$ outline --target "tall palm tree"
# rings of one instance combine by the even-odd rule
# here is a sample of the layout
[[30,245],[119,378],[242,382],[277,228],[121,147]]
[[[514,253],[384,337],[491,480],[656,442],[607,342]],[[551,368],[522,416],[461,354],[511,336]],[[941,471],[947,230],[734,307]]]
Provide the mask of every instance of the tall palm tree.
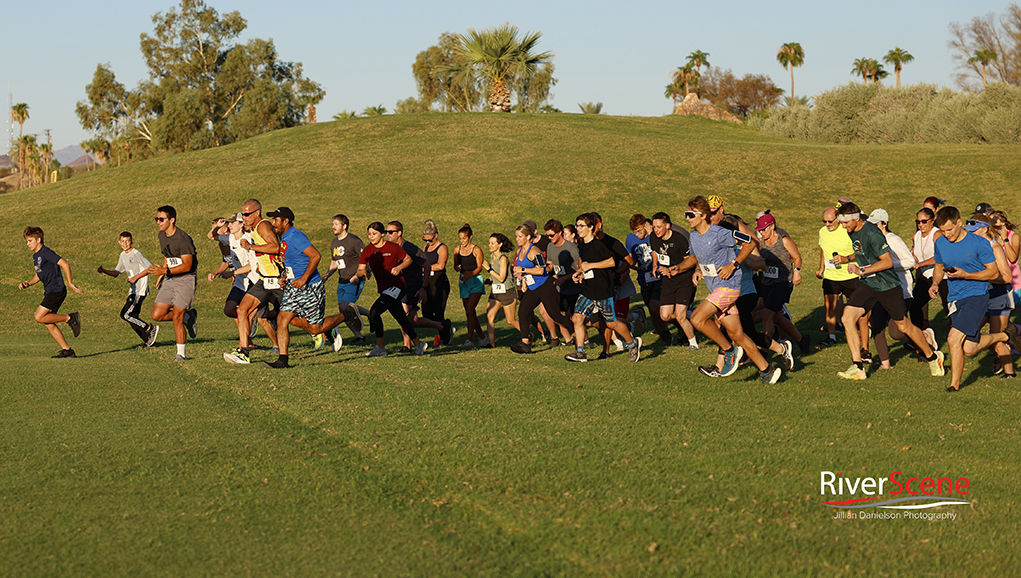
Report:
[[49,182],[50,167],[53,157],[53,148],[51,144],[47,143],[48,144],[42,144],[38,146],[38,152],[43,173],[42,178],[43,183]]
[[674,108],[676,108],[679,103],[681,99],[681,89],[676,82],[672,82],[666,86],[664,96],[673,100]]
[[913,55],[898,47],[888,52],[884,59],[885,62],[894,66],[894,70],[896,75],[896,85],[899,89],[901,85],[901,72],[903,64],[908,63],[914,60]]
[[18,159],[19,183],[19,188],[23,189],[26,188],[26,177],[32,174],[30,160],[36,153],[36,138],[31,135],[22,135],[16,142],[17,155]]
[[85,158],[86,170],[87,172],[91,170],[90,165],[90,154],[92,151],[92,140],[85,140],[80,143],[79,146],[85,153]]
[[12,106],[11,111],[11,119],[19,124],[19,141],[23,135],[23,124],[29,117],[29,105],[25,103],[19,103]]
[[777,53],[777,60],[781,65],[790,70],[791,82],[791,89],[790,96],[794,98],[794,75],[793,71],[794,67],[799,67],[803,65],[805,56],[804,51],[800,43],[793,42],[787,43],[781,46]]
[[700,75],[690,63],[682,67],[680,67],[672,73],[674,81],[674,83],[678,88],[683,84],[685,91],[685,96],[691,93],[691,86],[694,85],[698,88]]
[[869,75],[869,63],[870,59],[866,58],[857,58],[853,63],[851,74],[854,75],[861,75],[863,79],[863,84],[867,84]]
[[[700,72],[701,66],[705,65],[708,69],[710,65],[708,58],[710,54],[697,50],[688,55],[688,65],[694,67],[700,79]],[[700,86],[698,86],[697,91],[700,98]]]
[[510,93],[507,85],[517,78],[531,76],[537,67],[552,59],[552,52],[534,53],[535,48],[541,36],[539,32],[525,34],[523,38],[518,38],[519,27],[508,24],[504,25],[483,30],[468,29],[468,34],[460,36],[461,45],[458,53],[469,62],[480,76],[486,79],[490,88],[488,102],[492,112],[511,112]]
[[582,114],[601,114],[603,103],[599,102],[596,103],[588,102],[586,103],[579,103],[579,107],[581,110]]
[[997,52],[987,48],[983,48],[975,51],[974,55],[967,61],[971,64],[981,64],[982,68],[983,89],[985,89],[987,82],[987,65],[998,58]]

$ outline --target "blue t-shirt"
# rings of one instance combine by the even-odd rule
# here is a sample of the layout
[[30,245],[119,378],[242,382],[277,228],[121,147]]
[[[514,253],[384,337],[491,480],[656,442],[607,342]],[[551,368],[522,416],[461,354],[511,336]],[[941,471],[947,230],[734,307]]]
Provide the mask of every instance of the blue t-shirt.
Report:
[[690,231],[690,249],[698,261],[708,288],[711,292],[721,288],[740,290],[743,275],[740,267],[736,269],[731,277],[725,280],[717,275],[716,271],[734,260],[735,254],[734,250],[737,244],[732,231],[716,225],[711,225],[704,234],[700,234],[695,230]]
[[[944,268],[953,267],[971,273],[976,273],[985,270],[987,265],[995,262],[995,257],[989,241],[970,232],[966,232],[965,236],[957,242],[951,242],[945,237],[940,237],[935,241],[934,257],[935,263],[942,264]],[[989,287],[989,282],[963,279],[948,278],[948,301],[956,301],[963,298],[987,294]]]
[[[293,279],[301,277],[307,269],[309,264],[309,257],[303,252],[312,245],[306,235],[295,227],[291,228],[281,236],[280,255],[289,274],[293,272]],[[307,286],[321,280],[317,268],[308,279]]]
[[625,244],[626,249],[633,259],[634,259],[638,274],[639,284],[645,285],[661,281],[660,279],[647,274],[652,273],[653,260],[650,242],[651,235],[647,236],[643,239],[639,239],[633,232],[626,237]]
[[66,291],[66,287],[58,263],[61,257],[49,248],[43,245],[38,251],[33,254],[33,264],[40,281],[44,284],[44,293],[57,293]]

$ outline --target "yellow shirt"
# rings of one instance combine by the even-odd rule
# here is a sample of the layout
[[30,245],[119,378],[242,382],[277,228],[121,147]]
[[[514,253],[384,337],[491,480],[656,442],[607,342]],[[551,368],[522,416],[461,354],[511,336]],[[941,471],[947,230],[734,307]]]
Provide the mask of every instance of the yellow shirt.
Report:
[[827,259],[823,275],[824,279],[835,281],[843,281],[858,278],[848,271],[846,263],[835,266],[830,259],[834,252],[842,256],[846,257],[854,254],[853,247],[849,236],[843,226],[839,226],[832,232],[824,225],[819,232],[819,245]]
[[[279,255],[274,255],[255,252],[258,262],[258,268],[259,272],[262,277],[280,277],[280,269],[279,264],[280,260]],[[266,240],[258,233],[258,227],[263,222],[270,222],[264,218],[252,229],[251,234],[255,245],[261,245],[266,244]]]

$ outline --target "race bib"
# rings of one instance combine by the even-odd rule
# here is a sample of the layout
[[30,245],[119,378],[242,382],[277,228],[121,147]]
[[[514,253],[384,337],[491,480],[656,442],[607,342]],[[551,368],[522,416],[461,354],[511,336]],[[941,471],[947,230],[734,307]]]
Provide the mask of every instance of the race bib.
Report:
[[927,279],[933,279],[934,269],[930,267],[922,272],[923,277]]
[[492,294],[503,294],[507,292],[506,283],[492,283]]
[[397,300],[402,290],[398,287],[390,287],[382,292],[382,294]]
[[338,268],[342,270],[346,268],[345,260],[343,259],[339,259],[341,260],[337,260],[337,264]]
[[645,283],[647,284],[656,282],[658,279],[654,274],[653,272],[645,272],[643,278]]
[[767,278],[774,279],[779,279],[779,271],[778,267],[774,266],[767,266],[764,271],[763,275]]
[[529,286],[531,286],[535,284],[535,282],[533,276],[529,274],[525,274],[524,277],[525,283]]
[[290,267],[286,267],[285,269],[286,275],[287,280],[291,280],[295,279],[295,275],[293,269]]
[[166,259],[168,268],[175,267],[179,266],[183,264],[183,259],[176,257],[167,257]]
[[273,290],[280,289],[280,282],[279,278],[273,277],[267,277],[263,279],[263,284],[265,289],[269,290]]
[[594,270],[589,270],[585,272],[584,271],[583,278],[586,279],[594,279]]
[[700,264],[700,271],[704,277],[718,277],[716,266],[712,264]]
[[430,269],[430,274],[429,272],[430,277],[435,276],[436,271]]
[[664,254],[658,254],[658,265],[667,267],[671,266],[671,260],[669,256]]
[[559,276],[563,276],[565,272],[564,267],[560,265],[554,265],[554,270],[555,274]]
[[951,316],[957,312],[957,308],[956,301],[953,301],[948,303],[948,311]]
[[825,261],[825,269],[827,270],[836,269],[837,267],[835,263],[834,263],[832,259],[829,259]]

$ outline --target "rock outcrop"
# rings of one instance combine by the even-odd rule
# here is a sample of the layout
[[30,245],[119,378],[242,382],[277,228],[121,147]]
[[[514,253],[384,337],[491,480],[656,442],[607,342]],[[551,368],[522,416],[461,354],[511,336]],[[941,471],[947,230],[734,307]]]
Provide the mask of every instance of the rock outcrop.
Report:
[[689,93],[680,104],[675,107],[673,114],[689,116],[699,116],[713,120],[731,122],[739,124],[744,124],[738,117],[724,110],[712,105],[702,102],[695,93]]

